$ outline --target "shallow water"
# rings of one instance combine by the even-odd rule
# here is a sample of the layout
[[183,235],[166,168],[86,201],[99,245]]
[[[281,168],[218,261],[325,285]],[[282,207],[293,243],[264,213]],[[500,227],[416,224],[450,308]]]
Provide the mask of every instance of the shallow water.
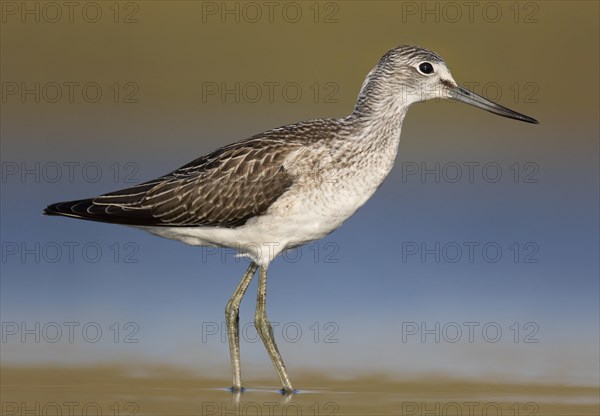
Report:
[[600,415],[598,389],[593,387],[535,384],[517,384],[465,381],[435,378],[407,381],[394,381],[374,376],[343,380],[328,379],[318,375],[303,375],[295,381],[301,389],[298,394],[283,396],[278,393],[274,380],[246,380],[253,385],[241,394],[235,395],[225,389],[224,379],[203,378],[172,369],[159,368],[133,372],[114,367],[84,368],[2,368],[1,377],[2,415],[11,416],[38,415],[209,415],[217,416],[252,415],[398,415],[426,416],[441,415],[511,415],[515,416],[536,415]]

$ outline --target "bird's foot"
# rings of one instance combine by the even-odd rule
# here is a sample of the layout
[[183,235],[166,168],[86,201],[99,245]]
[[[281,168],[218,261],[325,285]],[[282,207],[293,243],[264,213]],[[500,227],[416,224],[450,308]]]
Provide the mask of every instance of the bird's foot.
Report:
[[291,387],[283,387],[283,388],[279,390],[279,393],[284,396],[290,396],[299,392],[299,391],[290,386]]

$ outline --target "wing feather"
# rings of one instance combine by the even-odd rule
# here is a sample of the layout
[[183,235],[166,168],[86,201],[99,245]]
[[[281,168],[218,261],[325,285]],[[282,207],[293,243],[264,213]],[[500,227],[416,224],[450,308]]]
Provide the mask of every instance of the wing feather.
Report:
[[52,215],[63,215],[93,220],[133,225],[176,226],[207,226],[236,227],[242,225],[250,218],[261,214],[293,184],[293,176],[283,168],[284,158],[298,146],[288,145],[243,146],[241,141],[239,146],[220,149],[158,179],[86,200],[73,201],[50,205],[44,213]]
[[244,224],[251,218],[262,214],[293,185],[295,176],[285,168],[286,160],[293,152],[306,150],[314,141],[335,137],[340,129],[339,122],[333,119],[322,119],[281,127],[224,147],[197,159],[166,175],[144,183],[89,199],[56,203],[48,206],[43,213],[50,215],[60,215],[89,220],[133,225],[160,226],[213,226],[234,228]]

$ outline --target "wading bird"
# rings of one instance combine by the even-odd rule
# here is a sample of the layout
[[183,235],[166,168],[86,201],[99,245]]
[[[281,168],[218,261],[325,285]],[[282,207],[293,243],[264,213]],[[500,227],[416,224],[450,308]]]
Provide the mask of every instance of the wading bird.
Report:
[[371,197],[391,171],[397,154],[403,120],[410,104],[435,98],[448,98],[464,102],[501,116],[532,123],[537,121],[488,100],[457,85],[441,57],[432,51],[416,46],[401,46],[388,51],[367,75],[352,113],[344,118],[311,120],[275,128],[213,151],[164,176],[129,188],[87,199],[51,204],[44,210],[45,214],[133,226],[163,237],[181,241],[187,244],[235,248],[250,260],[250,265],[226,306],[226,318],[233,378],[232,392],[242,391],[239,342],[239,304],[257,269],[259,277],[254,323],[279,376],[285,393],[295,391],[273,337],[273,332],[266,313],[267,270],[271,261],[281,252],[321,238],[335,230]]

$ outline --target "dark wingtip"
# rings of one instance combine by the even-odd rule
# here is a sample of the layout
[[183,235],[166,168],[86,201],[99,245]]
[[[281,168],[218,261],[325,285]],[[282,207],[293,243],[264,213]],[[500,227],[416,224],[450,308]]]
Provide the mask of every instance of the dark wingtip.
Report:
[[57,209],[57,205],[59,204],[50,204],[52,205],[48,205],[43,211],[42,214],[45,215],[51,216],[52,215],[60,215],[60,211]]
[[75,209],[79,204],[87,202],[92,200],[77,200],[73,201],[60,202],[48,205],[43,211],[43,215],[55,216],[82,217],[82,213]]
[[130,225],[156,225],[157,221],[149,212],[147,216],[140,216],[140,212],[136,211],[129,211],[123,210],[117,213],[110,213],[105,210],[103,206],[95,206],[92,199],[82,199],[78,200],[60,202],[48,205],[43,211],[43,215],[52,216],[59,216],[83,220]]

